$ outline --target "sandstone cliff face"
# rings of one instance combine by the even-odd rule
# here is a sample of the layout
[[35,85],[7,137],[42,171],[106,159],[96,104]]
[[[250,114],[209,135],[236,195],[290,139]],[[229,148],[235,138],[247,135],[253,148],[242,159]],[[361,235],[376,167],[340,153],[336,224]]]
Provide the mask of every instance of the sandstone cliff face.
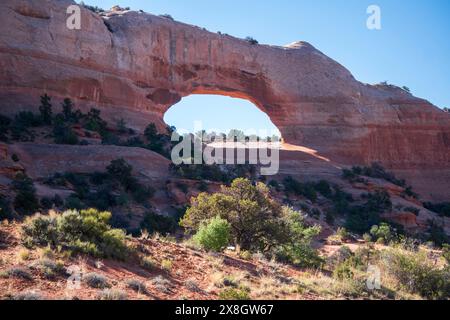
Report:
[[86,109],[95,106],[111,119],[125,118],[130,126],[138,129],[151,122],[157,123],[160,130],[164,129],[163,114],[183,97],[192,94],[217,94],[248,99],[269,115],[288,143],[307,147],[338,164],[361,164],[380,160],[387,168],[403,170],[405,178],[432,168],[432,176],[445,185],[442,175],[450,169],[450,116],[426,101],[415,97],[400,89],[387,86],[371,86],[356,81],[349,71],[307,43],[299,42],[283,47],[250,44],[240,39],[208,32],[203,29],[145,13],[129,12],[111,12],[102,17],[82,8],[81,30],[69,30],[66,26],[66,8],[74,2],[63,0],[3,0],[0,4],[0,109],[2,113],[14,113],[21,109],[36,109],[39,95],[45,92],[54,97],[55,105],[65,97],[72,97],[78,107]]

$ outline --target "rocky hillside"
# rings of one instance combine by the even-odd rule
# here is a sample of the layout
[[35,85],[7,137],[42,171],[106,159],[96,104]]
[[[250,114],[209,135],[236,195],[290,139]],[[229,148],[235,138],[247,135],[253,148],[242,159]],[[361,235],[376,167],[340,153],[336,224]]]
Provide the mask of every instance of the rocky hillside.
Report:
[[[382,245],[366,244],[361,242],[321,245],[320,251],[327,264],[324,270],[304,269],[268,260],[261,255],[239,255],[235,252],[209,253],[198,249],[186,243],[177,243],[171,238],[129,238],[126,243],[136,251],[134,258],[123,261],[95,258],[85,255],[69,256],[67,252],[43,248],[30,250],[24,247],[21,240],[21,223],[3,223],[0,227],[0,286],[2,299],[97,299],[112,300],[131,299],[136,300],[183,299],[272,299],[276,300],[295,299],[311,300],[324,299],[397,299],[446,298],[450,293],[421,290],[420,285],[434,286],[433,276],[443,277],[438,271],[445,263],[441,252],[423,248],[419,251],[409,251],[399,246],[395,248]],[[367,258],[382,270],[380,289],[368,289]],[[399,257],[409,257],[412,264],[406,270],[397,265]],[[404,288],[401,278],[406,276],[408,280],[423,277],[424,282],[410,284]],[[448,275],[442,281],[449,281]]]

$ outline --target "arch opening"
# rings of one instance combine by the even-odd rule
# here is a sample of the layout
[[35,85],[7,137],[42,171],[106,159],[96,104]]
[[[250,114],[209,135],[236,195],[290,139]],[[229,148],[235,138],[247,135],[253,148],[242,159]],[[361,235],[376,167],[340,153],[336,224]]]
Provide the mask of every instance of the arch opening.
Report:
[[243,132],[247,135],[255,135],[264,139],[268,137],[282,139],[280,131],[270,119],[268,115],[253,103],[246,99],[210,93],[194,93],[184,98],[179,102],[168,109],[164,115],[164,120],[167,125],[176,127],[178,131],[186,133],[195,133],[201,130],[211,133],[211,132],[228,134],[232,130],[238,130]]

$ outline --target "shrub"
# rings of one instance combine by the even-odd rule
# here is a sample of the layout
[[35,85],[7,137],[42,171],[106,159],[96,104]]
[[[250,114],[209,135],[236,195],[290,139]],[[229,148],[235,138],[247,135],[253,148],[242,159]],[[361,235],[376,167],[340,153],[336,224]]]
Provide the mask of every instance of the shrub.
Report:
[[338,227],[337,233],[336,233],[341,240],[341,241],[345,241],[350,239],[350,237],[351,237],[349,233],[345,228],[341,227],[339,229]]
[[425,204],[424,202],[424,207],[427,209],[437,213],[441,216],[450,217],[450,202],[438,203],[434,203],[426,202]]
[[7,142],[9,140],[7,135],[10,129],[10,125],[12,122],[12,120],[10,118],[0,114],[0,141]]
[[141,229],[145,230],[152,234],[153,233],[167,234],[174,232],[177,226],[177,221],[173,218],[160,215],[153,212],[147,212],[143,220],[140,225]]
[[157,262],[153,259],[149,257],[144,257],[140,259],[140,266],[149,271],[153,271],[157,269]]
[[200,292],[202,291],[198,285],[198,283],[194,280],[190,279],[185,281],[185,286],[189,291],[194,292]]
[[204,222],[217,216],[228,221],[231,226],[231,240],[243,250],[267,250],[270,244],[274,244],[285,238],[285,233],[281,232],[284,226],[281,219],[282,215],[282,209],[280,205],[270,198],[268,189],[264,184],[260,183],[254,186],[250,180],[240,178],[233,181],[230,187],[223,186],[221,192],[210,195],[205,193],[200,194],[198,197],[192,199],[191,207],[187,211],[180,224],[190,230],[197,232]]
[[135,179],[134,179],[132,175],[133,167],[129,164],[122,158],[111,161],[110,165],[107,166],[107,171],[110,176],[116,180],[121,183],[121,185],[127,190],[131,190],[135,188],[137,183]]
[[250,300],[249,292],[249,288],[224,288],[219,294],[219,299],[224,300],[236,300],[234,301],[243,300]]
[[33,181],[24,173],[18,172],[15,177],[12,184],[13,189],[16,193],[14,201],[14,207],[16,211],[24,215],[30,215],[35,213],[39,208],[39,202],[36,196],[36,190]]
[[32,274],[26,269],[21,267],[14,267],[9,269],[1,275],[4,277],[15,278],[31,281],[33,278]]
[[119,259],[123,259],[128,255],[129,251],[125,243],[125,234],[122,230],[116,229],[112,229],[108,223],[111,217],[111,213],[107,212],[100,212],[94,209],[80,211],[72,210],[66,211],[60,215],[43,216],[38,215],[28,220],[22,227],[22,242],[29,247],[38,246],[50,246],[54,248],[60,246],[65,249],[69,249],[77,252],[89,254],[94,256],[109,257]]
[[48,259],[42,259],[38,262],[38,266],[37,266],[40,271],[46,278],[51,279],[55,278],[58,275],[64,275],[66,271],[64,264],[60,261],[55,262],[55,261]]
[[222,219],[218,216],[217,216],[201,226],[198,231],[193,238],[194,242],[201,246],[204,249],[218,252],[223,250],[228,244],[230,239],[230,229],[231,227],[227,220]]
[[157,276],[152,280],[152,284],[154,285],[157,290],[163,293],[168,294],[171,292],[171,287],[172,285],[170,281],[161,276]]
[[8,199],[4,196],[0,194],[0,220],[9,219],[11,219],[13,216],[10,203]]
[[83,276],[83,280],[89,287],[94,288],[100,289],[109,288],[110,286],[108,280],[105,276],[95,273],[89,273]]
[[245,41],[249,42],[251,45],[256,45],[260,43],[255,39],[249,36],[245,38]]
[[126,281],[126,283],[127,287],[134,291],[142,294],[146,294],[148,291],[146,286],[145,283],[137,279],[130,279]]
[[301,267],[307,267],[318,268],[323,264],[323,260],[320,258],[315,249],[312,248],[311,243],[312,239],[320,233],[321,228],[318,226],[314,226],[310,227],[305,224],[302,214],[288,207],[283,207],[283,224],[285,227],[284,233],[285,231],[286,238],[284,241],[274,248],[274,252],[278,260],[289,262]]
[[283,184],[287,193],[291,193],[295,194],[299,196],[303,196],[313,202],[317,201],[317,193],[315,189],[315,187],[313,183],[301,183],[292,177],[288,176],[283,180]]
[[15,115],[13,126],[19,127],[23,129],[31,127],[37,127],[41,125],[42,124],[41,119],[42,118],[29,111],[22,111]]
[[331,197],[333,193],[330,185],[328,181],[324,180],[321,180],[315,184],[315,187],[316,191],[323,195],[324,197],[329,198]]
[[448,299],[450,295],[450,270],[438,268],[427,256],[426,251],[414,252],[406,251],[398,249],[391,249],[385,253],[384,262],[388,272],[394,277],[400,286],[412,293],[417,293],[426,298],[433,299]]
[[447,262],[449,265],[450,263],[450,245],[448,244],[444,244],[443,247],[443,252],[442,254],[444,258]]
[[167,19],[168,19],[172,21],[174,21],[174,18],[169,14],[163,14],[159,16]]
[[347,260],[337,265],[333,272],[333,277],[339,280],[352,279],[353,279],[354,275],[350,264]]
[[84,126],[84,128],[88,130],[97,132],[101,134],[105,132],[106,131],[107,123],[101,118],[101,114],[100,110],[93,108],[91,108],[91,109],[86,116],[86,122]]
[[376,242],[380,241],[380,238],[384,243],[388,243],[391,241],[395,238],[395,231],[386,223],[381,223],[379,226],[375,225],[371,228],[370,233],[375,239]]
[[12,300],[21,301],[25,301],[44,300],[45,298],[45,297],[39,293],[32,291],[27,291],[25,292],[19,293],[11,297]]
[[343,178],[352,181],[358,180],[358,176],[363,176],[381,179],[383,179],[399,186],[403,187],[407,186],[405,180],[396,178],[394,174],[388,172],[378,163],[372,163],[371,167],[361,167],[355,166],[350,169],[352,170],[346,169],[343,170]]
[[63,119],[62,118],[57,116],[54,121],[54,125],[53,130],[54,141],[56,144],[75,145],[79,143],[79,141],[78,137],[71,127],[65,124]]
[[161,262],[161,269],[167,272],[171,272],[173,266],[173,262],[171,260],[165,259]]
[[116,289],[104,289],[99,293],[98,298],[100,300],[115,300],[120,301],[127,300],[127,298],[128,298],[126,293],[120,290]]

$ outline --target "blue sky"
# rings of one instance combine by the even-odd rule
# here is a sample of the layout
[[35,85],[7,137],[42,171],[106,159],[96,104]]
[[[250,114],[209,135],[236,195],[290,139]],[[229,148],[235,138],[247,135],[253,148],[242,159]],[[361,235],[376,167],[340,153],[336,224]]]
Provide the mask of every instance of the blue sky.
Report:
[[[349,69],[358,80],[368,83],[376,83],[384,81],[401,86],[408,86],[414,95],[427,99],[439,107],[450,107],[450,1],[446,0],[313,0],[264,0],[152,0],[84,0],[88,4],[109,8],[116,4],[136,10],[140,9],[155,14],[171,14],[176,20],[204,27],[213,32],[219,31],[238,37],[252,36],[261,43],[277,45],[283,45],[300,40],[309,42],[317,48]],[[192,96],[185,99],[176,106],[171,108],[164,119],[178,127],[190,128],[193,120],[203,120],[208,127],[228,128],[234,124],[245,123],[241,120],[252,120],[252,126],[256,128],[269,126],[268,118],[248,102],[221,97]],[[373,3],[381,7],[382,29],[378,31],[366,29],[367,7]]]

